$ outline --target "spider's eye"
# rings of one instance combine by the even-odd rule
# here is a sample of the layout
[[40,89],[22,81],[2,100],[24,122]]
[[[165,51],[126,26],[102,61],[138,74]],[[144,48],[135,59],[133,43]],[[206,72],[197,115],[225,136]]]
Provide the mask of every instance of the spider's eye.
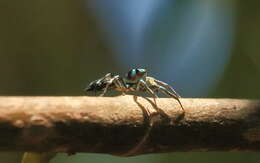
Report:
[[137,76],[143,76],[146,72],[146,70],[144,69],[136,69],[136,72]]
[[136,75],[137,75],[136,69],[133,69],[129,71],[127,75],[127,79],[130,80],[135,80],[136,79]]

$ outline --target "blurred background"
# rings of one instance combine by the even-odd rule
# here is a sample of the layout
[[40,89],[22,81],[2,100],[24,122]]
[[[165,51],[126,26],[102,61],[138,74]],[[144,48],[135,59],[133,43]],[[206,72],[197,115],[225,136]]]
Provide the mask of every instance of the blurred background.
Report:
[[[184,97],[192,97],[247,98],[251,99],[260,98],[260,45],[260,12],[259,7],[260,1],[256,0],[247,1],[239,0],[161,0],[133,0],[129,1],[113,0],[97,0],[93,1],[81,0],[77,1],[67,0],[58,0],[54,1],[42,0],[15,1],[0,0],[0,72],[1,76],[0,85],[0,95],[64,95],[68,96],[85,95],[83,89],[89,82],[102,76],[108,72],[124,75],[129,69],[138,67],[148,69],[150,75],[170,84]],[[241,163],[248,162],[256,163],[260,161],[260,156],[256,153],[172,153],[166,154],[147,155],[129,158],[120,158],[107,155],[87,154],[79,154],[69,157],[62,153],[50,163],[114,162],[158,163],[177,162],[198,162],[202,163],[211,162]],[[21,153],[0,153],[0,163],[18,163],[21,157]]]

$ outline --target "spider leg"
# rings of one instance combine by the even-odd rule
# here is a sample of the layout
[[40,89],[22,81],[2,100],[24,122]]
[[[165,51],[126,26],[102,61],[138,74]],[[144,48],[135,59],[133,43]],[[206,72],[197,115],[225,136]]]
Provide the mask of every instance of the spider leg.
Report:
[[112,79],[108,81],[108,84],[107,82],[105,89],[104,87],[104,91],[98,96],[102,96],[100,97],[104,96],[108,89],[111,84],[113,83],[114,79]]
[[159,85],[165,88],[165,87],[172,91],[172,93],[176,96],[174,97],[180,98],[181,96],[168,84],[159,80],[155,79],[153,80]]
[[184,112],[185,112],[184,108],[182,104],[179,99],[179,98],[180,97],[175,94],[167,90],[165,87],[161,86],[155,86],[154,85],[155,89],[159,90],[163,93],[172,97],[177,100],[181,107],[183,111]]
[[154,100],[155,105],[156,103],[156,98],[158,98],[158,97],[155,93],[147,84],[144,80],[140,80],[139,83],[140,81],[140,85],[142,85],[146,91],[152,95]]
[[[117,77],[118,76],[115,76],[113,77],[107,81],[106,87],[104,89],[103,93],[98,96],[104,96],[107,91],[109,87],[110,85],[111,87],[111,85],[115,80]],[[111,74],[107,74],[106,76],[109,75]]]
[[[142,84],[143,84],[145,88],[146,86],[144,85],[148,85],[146,83],[144,80],[141,80],[137,82],[136,86],[136,90],[139,91]],[[149,86],[147,86],[147,87],[148,87]]]
[[100,95],[100,96],[104,96],[107,91],[110,85],[114,83],[116,87],[117,88],[118,88],[123,91],[125,87],[125,83],[123,83],[123,82],[118,75],[115,76],[111,78],[113,79],[110,79],[107,83],[105,88],[104,89],[103,93],[101,94]]
[[116,87],[118,88],[122,91],[122,95],[125,95],[125,91],[127,88],[127,86],[125,82],[122,78],[122,77],[117,76],[117,79],[116,77],[114,84],[115,82]]
[[[113,78],[111,73],[107,73],[105,76],[97,80],[97,83],[108,81],[104,90],[102,94],[98,95],[100,96],[104,96],[104,95],[107,91],[108,88],[112,83]],[[96,94],[96,89],[95,91],[95,96]]]

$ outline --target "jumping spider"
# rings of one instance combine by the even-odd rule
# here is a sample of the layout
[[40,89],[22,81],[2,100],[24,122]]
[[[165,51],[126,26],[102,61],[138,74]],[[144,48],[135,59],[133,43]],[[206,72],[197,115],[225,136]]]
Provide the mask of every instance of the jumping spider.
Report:
[[118,75],[114,75],[110,73],[108,73],[103,77],[94,81],[89,84],[85,91],[92,91],[96,92],[99,91],[103,91],[103,93],[99,96],[104,96],[108,89],[109,90],[116,90],[121,92],[124,94],[128,91],[138,91],[147,92],[151,95],[153,96],[155,102],[158,97],[156,93],[159,91],[177,100],[181,107],[184,113],[185,111],[179,99],[180,97],[177,93],[171,86],[166,83],[156,79],[152,77],[147,76],[147,72],[146,69],[140,69],[134,68],[136,69],[132,69],[126,74],[125,78]]

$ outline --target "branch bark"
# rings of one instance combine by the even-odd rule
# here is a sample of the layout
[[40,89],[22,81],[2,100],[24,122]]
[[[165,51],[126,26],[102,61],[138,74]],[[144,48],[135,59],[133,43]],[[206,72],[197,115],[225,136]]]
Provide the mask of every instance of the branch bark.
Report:
[[158,98],[155,106],[152,99],[146,98],[126,95],[128,96],[108,97],[0,97],[0,151],[55,152],[65,152],[70,153],[80,152],[103,153],[118,155],[136,155],[148,153],[173,152],[176,151],[260,151],[260,101],[256,100],[220,99],[180,99],[185,109],[185,115],[178,103],[174,99],[168,98]]

